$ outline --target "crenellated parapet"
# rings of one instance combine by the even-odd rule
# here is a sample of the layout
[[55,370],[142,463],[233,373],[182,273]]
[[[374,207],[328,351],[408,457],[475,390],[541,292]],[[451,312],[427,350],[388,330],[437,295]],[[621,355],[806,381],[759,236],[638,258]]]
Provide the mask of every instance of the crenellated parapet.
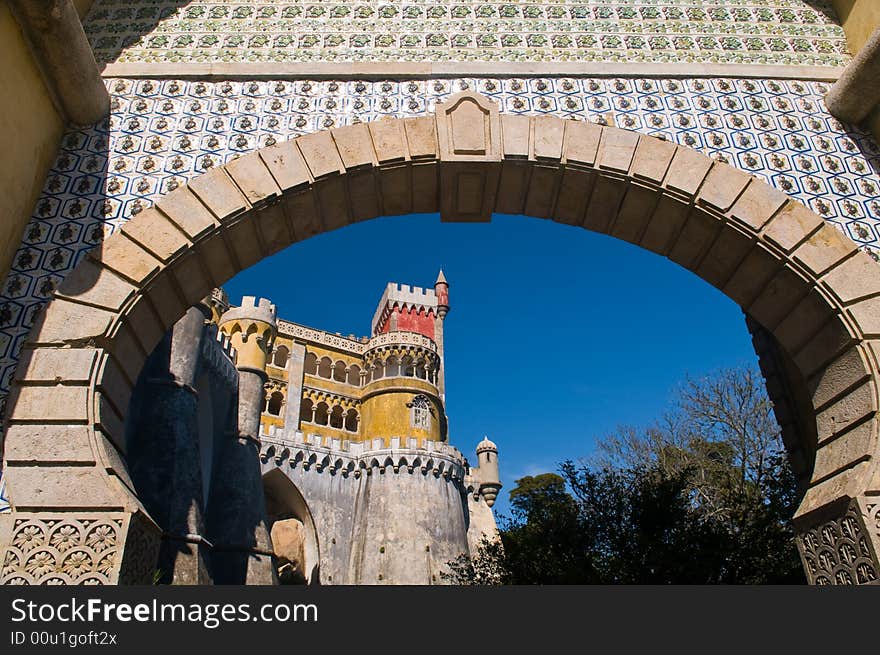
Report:
[[431,475],[455,482],[464,482],[468,471],[467,461],[459,450],[445,443],[426,441],[421,443],[415,438],[403,439],[399,437],[377,438],[362,442],[334,438],[318,435],[308,435],[298,430],[292,436],[270,428],[269,433],[263,437],[260,457],[264,465],[307,471],[356,479],[375,474],[412,474]]
[[[387,331],[387,324],[394,313],[409,313],[433,318],[437,310],[437,298],[434,289],[419,287],[389,282],[380,300],[372,321],[372,335]],[[391,330],[398,329],[392,325]]]
[[220,331],[216,324],[208,324],[206,328],[206,332],[201,344],[201,354],[203,360],[211,371],[230,385],[235,385],[238,377],[234,362],[236,357],[236,352],[229,337]]
[[269,353],[276,334],[276,306],[267,299],[244,296],[240,306],[228,310],[220,317],[219,326],[221,331],[229,337],[237,353],[236,364],[237,368],[257,371],[264,374]]

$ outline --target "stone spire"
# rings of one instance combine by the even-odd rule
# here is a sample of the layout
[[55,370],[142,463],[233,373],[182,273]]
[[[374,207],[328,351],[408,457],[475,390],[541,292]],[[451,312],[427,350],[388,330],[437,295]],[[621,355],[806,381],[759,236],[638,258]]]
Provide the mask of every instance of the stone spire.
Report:
[[442,269],[441,268],[434,286],[437,303],[437,310],[438,316],[442,319],[444,319],[450,309],[449,304],[449,286]]

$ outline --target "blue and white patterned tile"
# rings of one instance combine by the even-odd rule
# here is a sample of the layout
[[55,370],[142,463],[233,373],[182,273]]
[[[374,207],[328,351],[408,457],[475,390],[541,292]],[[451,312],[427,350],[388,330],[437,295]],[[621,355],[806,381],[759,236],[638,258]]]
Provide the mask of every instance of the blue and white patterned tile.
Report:
[[707,79],[463,78],[402,81],[328,81],[276,80],[213,82],[193,80],[107,80],[112,97],[112,115],[99,126],[67,132],[0,293],[0,398],[5,398],[20,348],[36,313],[57,285],[87,251],[160,196],[210,168],[259,147],[310,132],[389,116],[416,116],[432,111],[437,101],[465,88],[491,95],[507,113],[542,113],[597,122],[610,122],[697,148],[710,156],[753,173],[813,208],[870,252],[880,251],[880,151],[867,133],[845,127],[825,112],[822,100],[826,85],[806,81]]

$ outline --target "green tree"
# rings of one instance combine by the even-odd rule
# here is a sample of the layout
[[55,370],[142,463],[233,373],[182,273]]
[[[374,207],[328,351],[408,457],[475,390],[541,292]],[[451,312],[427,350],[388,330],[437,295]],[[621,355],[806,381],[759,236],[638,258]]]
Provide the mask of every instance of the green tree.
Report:
[[521,478],[511,492],[512,515],[501,520],[499,540],[485,540],[473,560],[464,557],[451,565],[453,582],[477,584],[661,583],[791,583],[804,581],[790,523],[799,494],[780,444],[779,432],[759,374],[751,369],[731,369],[697,380],[687,379],[668,412],[648,428],[623,427],[600,441],[596,456],[576,464],[570,461],[560,464],[560,475],[549,473]]

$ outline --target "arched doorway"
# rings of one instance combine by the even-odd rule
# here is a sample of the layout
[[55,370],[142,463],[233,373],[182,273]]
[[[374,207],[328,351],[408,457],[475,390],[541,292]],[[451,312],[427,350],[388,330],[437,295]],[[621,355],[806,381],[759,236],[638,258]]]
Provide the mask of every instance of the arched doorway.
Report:
[[115,539],[111,552],[93,555],[103,566],[100,582],[140,580],[159,537],[131,490],[124,464],[123,420],[133,384],[146,356],[187,307],[243,269],[297,241],[362,220],[385,215],[439,211],[444,221],[486,221],[494,212],[524,214],[607,233],[663,255],[690,270],[732,298],[765,333],[798,426],[788,443],[796,471],[810,476],[809,487],[795,518],[802,555],[810,582],[862,582],[877,578],[880,535],[880,470],[877,466],[877,340],[880,335],[880,268],[854,244],[807,208],[745,173],[684,147],[626,130],[551,117],[501,116],[496,106],[478,94],[461,93],[438,105],[435,116],[379,121],[310,134],[244,156],[193,180],[141,213],[91,253],[65,280],[34,326],[21,360],[10,405],[5,454],[14,524],[3,580],[31,581],[25,554],[16,544],[25,529],[48,534],[60,520],[74,525],[85,541],[95,521],[110,522]]
[[318,537],[312,514],[304,497],[294,483],[278,469],[274,468],[263,475],[263,481],[267,514],[278,567],[278,575],[282,584],[320,584],[320,561]]

